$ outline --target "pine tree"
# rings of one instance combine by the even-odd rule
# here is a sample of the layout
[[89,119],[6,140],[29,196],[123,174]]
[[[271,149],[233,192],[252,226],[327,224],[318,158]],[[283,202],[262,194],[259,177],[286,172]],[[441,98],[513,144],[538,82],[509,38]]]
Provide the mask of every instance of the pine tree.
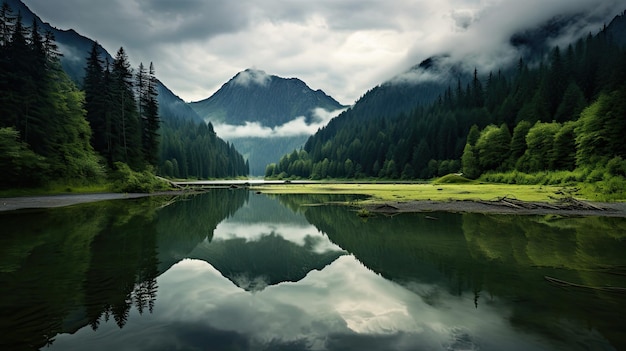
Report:
[[145,84],[146,88],[140,103],[143,107],[140,111],[142,123],[142,144],[144,156],[147,163],[153,165],[158,165],[158,160],[159,138],[158,131],[160,127],[160,122],[158,106],[158,95],[157,86],[158,82],[155,75],[155,71],[153,63],[151,61]]
[[100,56],[99,44],[95,41],[87,58],[87,65],[85,69],[85,74],[83,82],[83,87],[85,94],[85,103],[86,117],[92,129],[92,145],[95,150],[103,155],[107,153],[106,120],[105,95],[103,94],[104,88],[104,75],[103,62]]
[[133,74],[125,51],[122,46],[118,51],[114,60],[111,73],[112,81],[112,93],[113,98],[112,121],[114,128],[113,138],[118,147],[112,149],[112,162],[120,161],[126,163],[134,170],[140,170],[143,166],[143,158],[141,144],[141,130],[136,106],[132,80]]

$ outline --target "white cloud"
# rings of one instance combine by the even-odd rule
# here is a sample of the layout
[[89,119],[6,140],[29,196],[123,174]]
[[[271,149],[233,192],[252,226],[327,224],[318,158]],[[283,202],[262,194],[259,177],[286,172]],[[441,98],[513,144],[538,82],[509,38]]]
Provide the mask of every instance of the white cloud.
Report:
[[282,125],[272,128],[265,126],[258,122],[247,122],[243,125],[215,124],[214,129],[217,135],[228,140],[247,137],[267,138],[280,137],[288,137],[304,135],[312,135],[320,128],[326,125],[333,118],[340,114],[344,109],[333,111],[328,111],[321,108],[314,109],[314,116],[315,122],[308,124],[304,116],[300,116]]
[[[159,291],[154,313],[140,316],[134,308],[129,313],[129,321],[123,329],[118,328],[113,319],[100,323],[97,334],[87,326],[71,334],[56,335],[52,349],[68,349],[89,345],[95,350],[108,350],[123,347],[137,350],[190,348],[228,341],[234,344],[247,345],[246,349],[272,349],[292,345],[292,349],[331,350],[362,350],[366,344],[370,349],[411,350],[465,349],[546,350],[555,345],[549,337],[517,328],[510,320],[511,306],[494,296],[477,311],[472,300],[465,295],[456,296],[438,286],[416,282],[404,286],[387,280],[364,266],[352,255],[344,255],[320,271],[310,271],[302,281],[280,283],[252,293],[244,291],[222,275],[222,273],[204,261],[182,260],[158,278]],[[590,331],[581,336],[599,338],[597,332]],[[580,330],[568,326],[572,334]],[[306,342],[301,347],[293,346],[302,341]],[[101,335],[116,335],[102,339]],[[436,304],[432,302],[432,296],[436,296]]]
[[[121,46],[125,47],[134,66],[141,62],[154,62],[159,78],[178,95],[188,101],[197,101],[209,97],[238,72],[248,67],[260,67],[271,74],[299,78],[315,89],[321,89],[344,104],[350,104],[371,88],[433,55],[448,54],[453,58],[463,60],[471,70],[476,65],[484,71],[515,59],[518,53],[507,45],[511,35],[517,31],[532,28],[559,14],[582,14],[577,29],[564,34],[568,39],[582,32],[595,31],[626,8],[625,0],[436,0],[400,0],[391,2],[380,0],[343,0],[296,1],[274,0],[209,1],[191,0],[175,2],[163,0],[146,1],[134,0],[89,1],[83,0],[23,0],[26,4],[46,21],[63,29],[71,28],[98,41],[113,54]],[[564,38],[556,38],[555,43],[565,42]]]
[[248,69],[244,71],[237,74],[232,83],[239,85],[248,87],[250,84],[254,84],[262,86],[267,86],[270,82],[272,78],[268,74],[261,70],[253,69]]

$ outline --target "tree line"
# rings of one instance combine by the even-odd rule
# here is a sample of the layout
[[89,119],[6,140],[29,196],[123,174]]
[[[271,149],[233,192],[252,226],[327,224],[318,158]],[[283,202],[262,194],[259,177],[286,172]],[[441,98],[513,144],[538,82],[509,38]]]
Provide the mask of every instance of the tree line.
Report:
[[23,24],[20,14],[14,15],[7,3],[3,3],[0,12],[0,167],[3,171],[0,175],[0,187],[35,186],[57,179],[77,179],[84,180],[94,177],[100,177],[103,173],[98,156],[90,144],[91,129],[84,115],[84,95],[63,71],[60,64],[60,55],[52,33],[47,32],[43,35],[35,19],[30,27]]
[[84,85],[85,89],[87,117],[94,131],[93,143],[95,150],[105,157],[110,167],[117,162],[127,163],[133,170],[143,170],[147,165],[157,168],[159,174],[167,177],[180,178],[197,178],[201,179],[246,176],[249,169],[248,164],[234,146],[217,137],[211,125],[166,116],[160,119],[157,98],[157,80],[154,74],[154,67],[152,62],[147,70],[141,63],[133,75],[124,49],[120,48],[112,62],[105,58],[104,65],[98,50],[99,45],[95,42],[88,58]]
[[111,63],[107,57],[103,63],[98,43],[94,42],[87,60],[86,73],[84,79],[84,84],[86,118],[91,127],[93,148],[105,159],[109,167],[113,167],[116,162],[126,163],[132,170],[140,171],[149,166],[158,166],[160,120],[158,110],[156,80],[154,67],[151,62],[148,71],[141,62],[136,72],[132,70],[125,50],[121,47]]
[[[518,61],[518,66],[504,72],[493,72],[481,77],[475,69],[473,78],[464,82],[460,78],[441,93],[434,103],[417,105],[412,111],[401,112],[391,117],[382,114],[364,119],[349,109],[310,138],[303,148],[282,157],[277,163],[268,165],[266,177],[348,178],[426,179],[459,171],[472,178],[499,171],[533,172],[555,170],[570,170],[586,167],[590,169],[617,157],[615,164],[626,156],[620,138],[626,127],[624,104],[626,73],[626,51],[615,42],[605,29],[595,36],[590,34],[565,48],[555,47],[544,57]],[[357,110],[360,100],[352,110]]]
[[115,57],[110,59],[96,42],[88,54],[82,91],[61,68],[61,56],[51,31],[43,33],[35,17],[31,26],[24,25],[20,14],[15,14],[5,1],[0,9],[0,167],[4,170],[0,175],[0,188],[33,187],[54,183],[75,183],[86,184],[105,179],[122,169],[123,178],[132,176],[132,172],[142,172],[147,176],[155,172],[170,176],[197,178],[213,178],[248,174],[247,164],[233,146],[216,137],[210,126],[190,126],[173,123],[161,123],[169,117],[159,115],[157,81],[153,63],[146,67],[141,63],[136,70],[132,69],[124,48],[120,48]]

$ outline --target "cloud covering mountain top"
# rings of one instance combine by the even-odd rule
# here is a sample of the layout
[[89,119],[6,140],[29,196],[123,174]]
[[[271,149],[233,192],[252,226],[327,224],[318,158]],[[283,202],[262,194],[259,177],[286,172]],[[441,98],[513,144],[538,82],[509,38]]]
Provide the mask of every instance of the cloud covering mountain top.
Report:
[[125,46],[133,64],[154,61],[158,75],[165,84],[187,101],[196,101],[210,96],[228,79],[245,67],[261,67],[280,76],[298,77],[317,89],[321,89],[345,104],[350,104],[367,90],[431,56],[444,53],[486,70],[516,57],[518,53],[510,44],[510,38],[514,33],[536,27],[556,16],[578,15],[576,21],[553,42],[558,44],[585,32],[595,32],[617,14],[626,9],[626,0],[526,0],[402,0],[390,2],[381,0],[303,1],[271,0],[260,2],[250,0],[234,1],[212,1],[190,0],[177,2],[161,0],[146,1],[130,0],[91,1],[79,0],[23,0],[27,5],[43,19],[61,28],[71,28],[100,42],[108,51],[115,52],[119,46]]

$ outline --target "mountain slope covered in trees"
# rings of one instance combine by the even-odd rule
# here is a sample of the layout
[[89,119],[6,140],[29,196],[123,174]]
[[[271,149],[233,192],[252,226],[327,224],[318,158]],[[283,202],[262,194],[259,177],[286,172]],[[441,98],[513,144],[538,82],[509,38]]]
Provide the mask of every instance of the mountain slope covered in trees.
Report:
[[[489,172],[501,171],[534,172],[578,169],[577,180],[599,179],[626,174],[625,156],[620,137],[626,126],[623,104],[626,85],[626,57],[624,46],[624,16],[618,16],[610,25],[596,35],[591,34],[565,47],[554,47],[545,55],[520,59],[516,69],[497,72],[474,72],[474,76],[465,83],[460,76],[450,82],[432,104],[425,104],[417,99],[412,110],[406,110],[393,115],[382,113],[358,113],[359,106],[368,102],[359,101],[352,109],[339,116],[308,140],[303,150],[286,155],[278,163],[268,166],[266,176],[318,178],[335,177],[380,177],[394,179],[422,179],[460,171],[472,179]],[[603,165],[612,160],[606,173]],[[599,174],[591,175],[594,169],[601,169]]]
[[[204,138],[204,131],[209,129],[193,110],[158,81],[152,64],[148,67],[131,68],[122,47],[114,59],[99,44],[72,31],[61,31],[43,22],[20,1],[12,0],[3,3],[0,19],[2,26],[0,42],[0,108],[2,112],[0,146],[3,152],[0,157],[4,172],[0,180],[1,188],[44,185],[53,182],[88,183],[102,179],[111,170],[119,169],[128,176],[130,169],[138,171],[160,168],[163,175],[210,178],[240,176],[248,174],[248,165],[234,147],[213,135],[200,145],[197,140]],[[167,135],[176,135],[177,143],[172,147]],[[57,41],[55,33],[59,33],[64,43]],[[24,18],[30,18],[30,24],[24,23]],[[161,159],[166,153],[170,159]]]

